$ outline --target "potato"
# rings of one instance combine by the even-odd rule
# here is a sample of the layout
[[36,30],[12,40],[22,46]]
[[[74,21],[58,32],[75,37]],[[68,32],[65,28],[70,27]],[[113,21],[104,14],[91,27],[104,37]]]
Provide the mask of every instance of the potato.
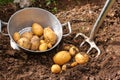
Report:
[[75,61],[80,64],[84,64],[84,63],[88,62],[89,58],[89,56],[85,53],[81,52],[83,53],[77,53],[75,56]]
[[62,66],[62,71],[66,71],[67,69],[67,65],[65,64],[63,65]]
[[67,45],[64,45],[63,49],[69,51],[69,49],[74,45],[69,44],[65,44]]
[[69,50],[69,53],[73,56],[80,51],[79,50],[76,46],[71,46]]
[[41,51],[43,51],[47,50],[48,46],[47,48],[47,43],[42,43],[39,47],[40,52]]
[[45,40],[40,40],[40,44],[41,44],[45,43]]
[[31,32],[23,32],[25,33],[21,34],[21,37],[24,37],[29,39],[30,41],[33,36],[33,33]]
[[28,39],[24,37],[22,38],[20,38],[17,42],[19,45],[20,46],[27,49],[30,49],[31,44],[29,40],[30,39]]
[[16,31],[13,35],[13,39],[17,42],[20,38],[20,34],[17,32]]
[[54,63],[61,65],[62,65],[68,62],[71,58],[71,56],[68,51],[61,51],[57,53],[56,53],[54,57],[53,58]]
[[71,67],[74,67],[78,65],[78,63],[76,62],[72,62],[71,65]]
[[31,40],[31,50],[38,50],[39,48],[40,42],[39,41],[39,37],[35,35],[34,35]]
[[45,29],[44,27],[44,32],[43,37],[44,35],[44,39],[47,43],[51,43],[52,45],[55,44],[55,43],[57,39],[57,37],[55,33],[50,27],[46,27]]
[[33,35],[34,34],[38,36],[42,36],[43,34],[43,30],[42,26],[37,23],[33,23],[32,28]]
[[48,48],[52,48],[52,44],[50,43],[47,44]]
[[47,48],[52,48],[52,44],[50,43],[46,43],[45,41],[46,40],[40,40],[40,44],[41,44],[45,43],[47,44],[47,46],[45,45]]
[[61,68],[58,64],[54,64],[53,66],[52,64],[51,71],[53,73],[60,73],[61,72]]

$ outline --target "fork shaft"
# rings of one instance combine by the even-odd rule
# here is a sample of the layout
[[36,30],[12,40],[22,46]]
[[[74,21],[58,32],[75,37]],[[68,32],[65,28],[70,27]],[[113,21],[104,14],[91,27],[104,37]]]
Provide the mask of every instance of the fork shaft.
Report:
[[96,33],[98,30],[103,21],[106,16],[108,11],[111,7],[115,1],[116,0],[107,0],[100,14],[93,27],[90,34],[90,39],[89,37],[90,41],[93,41],[94,38]]

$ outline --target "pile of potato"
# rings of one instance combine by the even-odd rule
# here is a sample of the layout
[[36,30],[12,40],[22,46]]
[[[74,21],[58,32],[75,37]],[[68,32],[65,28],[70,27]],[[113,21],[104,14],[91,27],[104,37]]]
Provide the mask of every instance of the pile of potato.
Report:
[[50,48],[56,43],[57,39],[57,37],[54,31],[49,27],[47,27],[43,28],[40,24],[36,23],[33,23],[32,26],[31,31],[27,32],[25,32],[21,34],[19,32],[15,32],[13,35],[13,38],[16,43],[18,43],[18,45],[26,49],[32,50],[35,51],[44,51]]
[[59,73],[63,71],[66,71],[67,67],[73,67],[78,65],[79,64],[84,64],[88,62],[89,58],[89,57],[86,53],[82,52],[80,52],[78,48],[76,46],[69,44],[71,45],[67,45],[63,47],[65,48],[63,50],[58,52],[54,55],[53,60],[55,64],[52,65],[51,70],[52,73]]

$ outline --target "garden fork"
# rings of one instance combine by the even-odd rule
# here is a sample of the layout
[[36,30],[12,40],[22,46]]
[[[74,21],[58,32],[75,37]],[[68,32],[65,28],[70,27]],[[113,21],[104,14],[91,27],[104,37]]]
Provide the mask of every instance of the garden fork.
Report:
[[102,10],[95,23],[92,29],[89,37],[88,37],[82,33],[77,33],[75,37],[76,39],[79,35],[80,36],[84,37],[85,40],[80,44],[80,47],[83,46],[83,45],[86,41],[90,46],[90,47],[87,52],[87,55],[93,48],[97,50],[98,54],[97,52],[96,58],[97,57],[100,55],[101,51],[100,50],[95,43],[94,40],[95,35],[103,21],[106,16],[106,15],[108,11],[115,1],[116,0],[107,0]]

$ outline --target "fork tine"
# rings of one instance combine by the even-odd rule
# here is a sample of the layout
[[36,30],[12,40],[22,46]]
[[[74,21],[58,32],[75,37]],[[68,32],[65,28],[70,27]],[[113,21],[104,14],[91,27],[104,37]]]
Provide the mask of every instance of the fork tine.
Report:
[[101,52],[99,48],[96,46],[95,48],[98,52],[96,56],[97,58],[99,56]]
[[90,47],[87,51],[86,53],[88,54],[92,49],[93,48],[95,48],[96,49],[98,53],[97,52],[96,59],[100,54],[100,50],[99,49],[93,41],[90,41],[90,38],[89,38],[83,34],[81,33],[77,33],[79,34],[75,34],[77,35],[73,38],[77,38],[79,36],[85,37],[83,38],[85,39],[80,45],[81,48],[85,43],[86,41],[90,46]]
[[80,47],[83,46],[86,41],[83,41],[80,45]]
[[77,38],[80,34],[78,32],[74,38]]
[[81,36],[85,38],[86,40],[88,37],[82,33],[77,33],[75,37],[73,38],[78,38],[76,37]]
[[92,47],[90,47],[87,52],[87,54],[91,51]]

